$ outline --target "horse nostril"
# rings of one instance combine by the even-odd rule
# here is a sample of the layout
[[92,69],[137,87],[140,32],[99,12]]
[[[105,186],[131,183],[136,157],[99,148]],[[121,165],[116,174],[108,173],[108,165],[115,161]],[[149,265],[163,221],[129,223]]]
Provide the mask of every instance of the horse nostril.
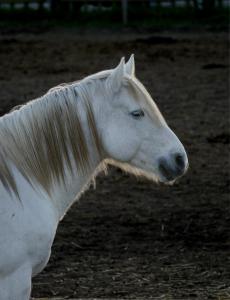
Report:
[[184,169],[185,165],[185,161],[183,155],[182,155],[178,153],[176,154],[175,155],[175,161],[177,165],[180,169]]
[[172,180],[174,178],[173,175],[174,175],[172,170],[169,165],[165,159],[160,159],[159,164],[159,169],[162,175],[168,180]]

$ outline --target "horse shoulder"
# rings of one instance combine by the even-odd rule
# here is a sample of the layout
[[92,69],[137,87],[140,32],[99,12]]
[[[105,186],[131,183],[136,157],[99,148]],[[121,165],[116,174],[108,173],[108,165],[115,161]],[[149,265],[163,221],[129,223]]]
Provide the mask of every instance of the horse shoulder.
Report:
[[0,262],[1,268],[0,275],[0,279],[15,271],[16,269],[25,264],[30,265],[33,275],[39,273],[45,266],[49,258],[52,245],[58,223],[58,219],[54,208],[51,201],[44,193],[36,192],[34,188],[21,176],[17,174],[17,184],[19,187],[20,200],[16,195],[9,193],[0,182]]

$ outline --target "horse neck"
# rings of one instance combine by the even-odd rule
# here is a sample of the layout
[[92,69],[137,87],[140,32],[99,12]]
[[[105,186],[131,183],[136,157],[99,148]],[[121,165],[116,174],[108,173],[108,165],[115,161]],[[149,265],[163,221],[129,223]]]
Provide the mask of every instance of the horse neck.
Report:
[[96,175],[102,168],[103,162],[97,155],[94,159],[87,171],[83,173],[79,173],[76,169],[74,172],[67,171],[65,177],[65,185],[61,184],[55,184],[52,190],[51,195],[51,199],[56,209],[59,220],[61,220],[68,210],[76,200],[78,200],[80,196],[89,186],[93,182]]
[[[100,104],[98,94],[84,92],[84,84],[81,89],[77,87],[76,94],[73,93],[73,89],[56,91],[57,97],[55,93],[47,94],[42,98],[30,104],[20,111],[7,116],[2,121],[5,127],[0,132],[0,137],[7,133],[8,139],[6,143],[7,154],[9,163],[5,171],[6,175],[12,175],[6,181],[8,190],[16,191],[14,196],[20,195],[23,199],[25,188],[23,187],[44,191],[55,206],[59,219],[63,216],[74,201],[87,186],[90,181],[95,175],[99,166],[103,160],[103,152],[100,143],[100,130],[97,126],[97,120],[96,112]],[[35,135],[31,138],[33,149],[39,148],[35,160],[27,159],[28,155],[35,155],[27,141],[27,132],[24,128],[32,128],[31,132]],[[60,114],[65,117],[65,112],[67,108],[71,108],[66,112],[68,120],[65,125],[65,129],[71,134],[65,135],[64,130],[59,126]],[[57,143],[47,143],[47,148],[41,148],[38,142],[37,136],[40,136],[40,142],[45,144],[49,139],[55,138]],[[55,103],[58,105],[63,105],[63,109],[54,112],[51,106]],[[12,149],[16,149],[20,141],[20,147],[21,155],[16,155]],[[40,119],[37,123],[32,121],[37,112]],[[48,120],[52,120],[49,125],[48,135],[45,129]],[[23,126],[22,130],[16,130],[17,120],[19,120],[18,125]],[[43,114],[38,113],[44,110],[44,103],[46,103],[46,109]],[[88,96],[89,103],[84,100],[85,96]],[[56,128],[60,131],[60,135],[56,134]],[[42,118],[46,114],[46,123]],[[47,160],[43,159],[47,152]],[[50,167],[46,165],[50,161]],[[54,125],[55,130],[51,130]],[[47,134],[46,138],[42,135]],[[63,153],[63,161],[61,159]],[[16,159],[20,156],[20,160]],[[56,165],[61,161],[60,165]],[[35,130],[38,127],[39,131]]]

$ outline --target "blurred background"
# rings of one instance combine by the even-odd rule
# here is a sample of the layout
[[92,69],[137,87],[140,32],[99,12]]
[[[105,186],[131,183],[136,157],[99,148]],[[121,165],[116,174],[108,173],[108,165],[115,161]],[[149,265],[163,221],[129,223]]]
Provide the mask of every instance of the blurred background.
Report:
[[0,0],[0,115],[5,114],[14,106],[38,97],[55,85],[80,79],[87,75],[116,66],[122,56],[128,57],[134,52],[136,60],[136,74],[152,95],[169,125],[180,138],[188,153],[190,164],[189,172],[173,186],[163,186],[130,176],[114,168],[110,169],[108,176],[100,175],[97,179],[97,189],[90,188],[71,209],[59,226],[50,261],[46,269],[33,280],[33,297],[58,297],[92,299],[200,299],[230,300],[230,223],[229,172],[230,168],[229,145],[230,141],[229,124],[229,0],[103,0],[50,0]]
[[63,22],[71,19],[76,25],[99,25],[118,26],[118,24],[137,26],[153,26],[161,29],[170,26],[187,26],[194,22],[202,26],[213,25],[216,27],[226,27],[228,19],[229,6],[230,4],[229,0],[46,0],[0,0],[0,15],[2,20],[37,20],[43,21],[48,19],[54,21]]

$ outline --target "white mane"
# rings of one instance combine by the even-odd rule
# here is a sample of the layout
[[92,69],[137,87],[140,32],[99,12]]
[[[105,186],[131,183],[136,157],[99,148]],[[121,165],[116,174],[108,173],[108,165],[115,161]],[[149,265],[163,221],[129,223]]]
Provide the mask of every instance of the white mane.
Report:
[[[7,190],[17,192],[17,188],[11,170],[11,164],[15,165],[17,168],[30,183],[38,182],[48,193],[54,181],[64,180],[64,162],[66,162],[71,171],[75,167],[84,173],[87,170],[90,164],[88,145],[85,136],[85,132],[82,126],[82,118],[77,109],[77,101],[83,102],[85,109],[85,115],[88,127],[96,149],[100,155],[101,147],[90,99],[90,92],[86,83],[88,80],[84,79],[74,83],[61,85],[51,89],[43,96],[19,107],[0,118],[0,179]],[[86,79],[93,79],[102,78],[100,73]],[[73,158],[76,166],[72,165],[71,158]],[[97,82],[93,80],[94,84]]]

